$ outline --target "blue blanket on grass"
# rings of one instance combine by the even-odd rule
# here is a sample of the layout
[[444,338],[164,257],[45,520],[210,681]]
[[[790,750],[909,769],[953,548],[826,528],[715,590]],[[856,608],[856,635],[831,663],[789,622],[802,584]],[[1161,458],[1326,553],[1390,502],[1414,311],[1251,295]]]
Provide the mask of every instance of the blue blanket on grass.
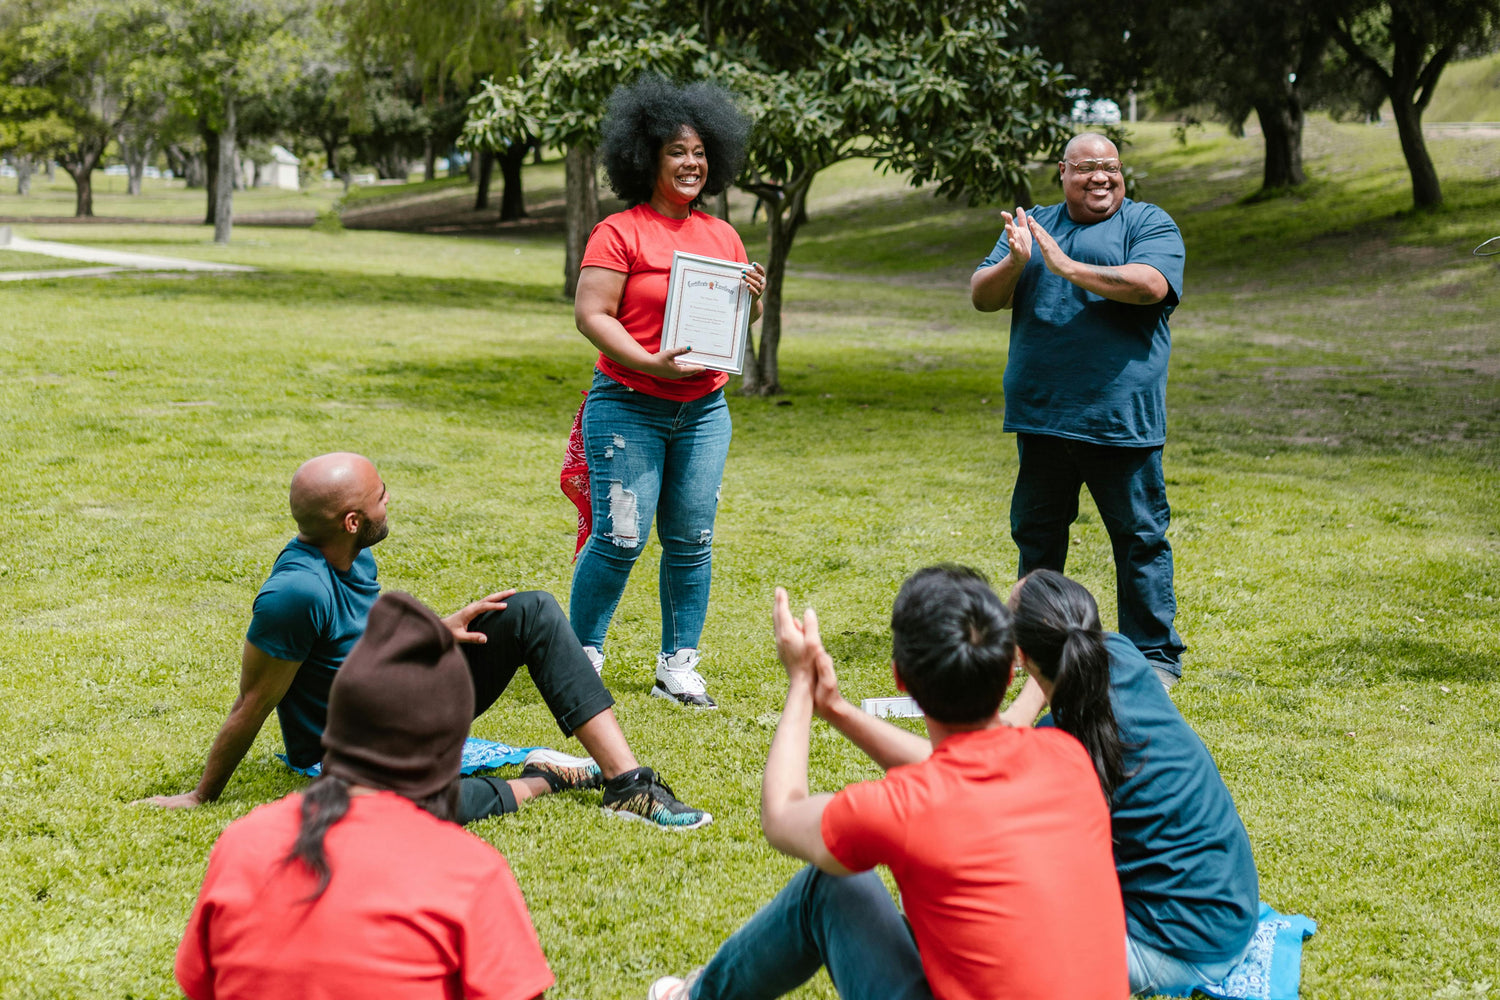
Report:
[[[466,740],[462,753],[460,774],[470,774],[478,771],[523,763],[527,754],[539,747],[516,747],[497,742],[471,737]],[[320,763],[307,768],[301,768],[291,765],[285,754],[277,753],[277,757],[292,770],[307,777],[317,777],[322,772]]]
[[1303,941],[1317,930],[1316,922],[1304,916],[1279,914],[1262,900],[1259,916],[1259,923],[1246,958],[1221,982],[1200,991],[1216,1000],[1298,1000]]

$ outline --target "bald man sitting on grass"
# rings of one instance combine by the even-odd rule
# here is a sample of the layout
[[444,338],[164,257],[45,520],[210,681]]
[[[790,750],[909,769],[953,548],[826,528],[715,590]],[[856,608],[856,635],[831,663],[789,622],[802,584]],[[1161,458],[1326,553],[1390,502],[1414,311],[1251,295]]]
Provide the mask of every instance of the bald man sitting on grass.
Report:
[[[238,696],[212,744],[202,775],[192,791],[143,800],[167,808],[193,807],[217,799],[273,709],[278,713],[289,763],[304,770],[321,761],[330,686],[339,667],[362,633],[380,589],[371,548],[386,537],[388,492],[372,461],[354,453],[334,453],[311,459],[298,469],[291,482],[290,507],[299,532],[283,549],[256,598],[243,652]],[[555,599],[547,592],[503,590],[476,601],[443,619],[464,653],[475,687],[475,718],[495,702],[524,664],[565,736],[576,736],[593,759],[572,757],[546,749],[534,750],[517,780],[470,776],[461,781],[460,823],[515,811],[524,800],[549,792],[603,786],[604,812],[671,830],[693,829],[711,822],[711,814],[682,804],[650,768],[639,766],[615,718],[612,698],[592,666]]]

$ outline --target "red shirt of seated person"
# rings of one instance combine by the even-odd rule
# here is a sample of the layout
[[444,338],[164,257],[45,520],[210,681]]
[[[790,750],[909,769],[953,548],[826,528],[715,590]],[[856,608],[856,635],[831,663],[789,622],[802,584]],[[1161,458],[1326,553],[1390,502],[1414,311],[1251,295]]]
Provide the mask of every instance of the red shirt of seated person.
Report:
[[388,592],[371,609],[368,628],[340,668],[331,688],[322,778],[307,790],[256,809],[227,828],[217,843],[176,957],[176,978],[189,1000],[331,1000],[354,997],[412,1000],[465,997],[489,1000],[532,1000],[554,983],[516,881],[500,853],[455,823],[458,769],[474,703],[472,680],[451,633],[433,613],[407,594]]

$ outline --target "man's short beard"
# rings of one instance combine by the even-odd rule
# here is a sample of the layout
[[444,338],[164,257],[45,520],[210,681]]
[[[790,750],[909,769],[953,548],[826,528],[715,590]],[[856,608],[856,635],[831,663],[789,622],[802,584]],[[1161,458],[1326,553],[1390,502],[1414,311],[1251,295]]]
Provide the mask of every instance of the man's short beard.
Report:
[[371,547],[383,540],[389,533],[388,521],[383,520],[377,524],[366,519],[361,525],[355,540],[359,550]]

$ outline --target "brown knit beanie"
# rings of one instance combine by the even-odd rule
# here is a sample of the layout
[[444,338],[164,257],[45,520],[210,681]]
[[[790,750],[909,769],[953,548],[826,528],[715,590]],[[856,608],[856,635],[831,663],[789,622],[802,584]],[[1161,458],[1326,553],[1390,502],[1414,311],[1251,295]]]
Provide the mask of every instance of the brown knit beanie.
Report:
[[369,613],[367,628],[337,671],[331,687],[326,728],[322,737],[324,773],[419,800],[440,791],[457,777],[474,707],[474,688],[467,664],[448,628],[424,605],[406,593],[388,592],[379,597]]

